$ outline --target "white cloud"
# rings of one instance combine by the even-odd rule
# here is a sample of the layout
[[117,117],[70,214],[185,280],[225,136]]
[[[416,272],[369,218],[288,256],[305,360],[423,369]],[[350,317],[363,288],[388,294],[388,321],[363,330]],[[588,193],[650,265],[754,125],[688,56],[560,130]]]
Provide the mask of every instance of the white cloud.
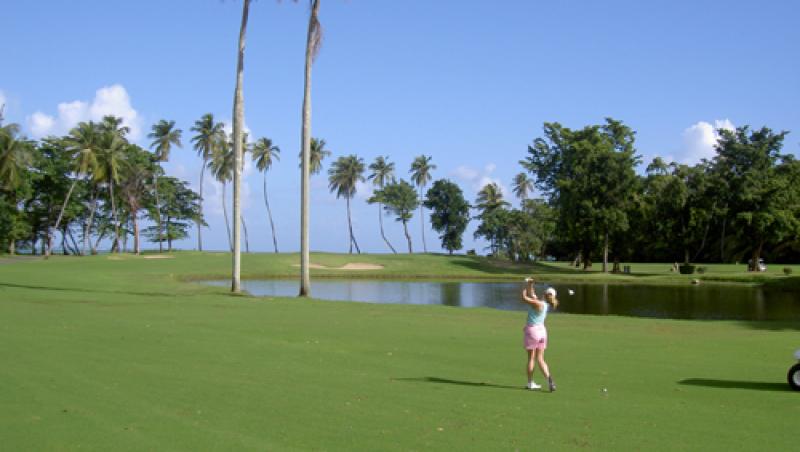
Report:
[[1,89],[0,92],[0,107],[4,106],[7,102],[6,97],[3,91]]
[[709,159],[714,158],[715,152],[714,148],[719,138],[717,130],[721,129],[734,130],[735,126],[729,119],[715,120],[713,124],[703,121],[698,122],[684,130],[682,134],[682,147],[676,154],[674,158],[678,163],[682,163],[691,164],[699,162],[702,158]]
[[510,192],[502,183],[500,179],[491,177],[491,174],[495,171],[497,166],[493,163],[489,163],[481,170],[462,165],[450,173],[453,177],[469,186],[476,194],[479,191],[485,186],[489,184],[494,183],[498,185],[501,191],[506,198],[510,197]]
[[81,121],[100,121],[105,115],[112,115],[122,118],[123,125],[130,128],[129,138],[134,142],[142,137],[142,119],[136,110],[132,107],[130,97],[125,88],[120,83],[98,89],[93,100],[89,102],[78,100],[67,102],[59,103],[57,107],[58,113],[55,117],[38,111],[27,118],[28,129],[35,138],[40,138],[47,135],[62,135],[66,133]]

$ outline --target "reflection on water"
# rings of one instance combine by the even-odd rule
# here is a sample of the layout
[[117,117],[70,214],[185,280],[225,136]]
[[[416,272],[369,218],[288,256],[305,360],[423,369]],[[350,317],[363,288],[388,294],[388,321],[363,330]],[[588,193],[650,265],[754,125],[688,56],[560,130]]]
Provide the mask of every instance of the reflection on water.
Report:
[[[753,287],[712,285],[686,286],[661,286],[618,284],[552,284],[559,292],[559,311],[564,312],[603,315],[690,319],[784,320],[793,321],[800,320],[800,296],[795,292],[774,291]],[[315,298],[340,301],[401,304],[435,304],[464,307],[487,307],[506,310],[524,310],[526,306],[519,302],[522,283],[386,281],[366,280],[314,280],[312,284],[312,293]],[[297,296],[299,283],[294,280],[244,280],[242,289],[256,296]],[[209,284],[227,286],[230,281],[208,281]],[[537,291],[540,295],[546,286],[537,284]],[[568,289],[572,289],[575,295],[568,295]]]

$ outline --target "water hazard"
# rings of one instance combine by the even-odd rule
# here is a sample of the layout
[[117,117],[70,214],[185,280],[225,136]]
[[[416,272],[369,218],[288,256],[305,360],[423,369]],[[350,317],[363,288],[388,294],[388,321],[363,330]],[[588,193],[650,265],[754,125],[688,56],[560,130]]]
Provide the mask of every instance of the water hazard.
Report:
[[[558,311],[585,314],[684,319],[780,320],[787,321],[800,321],[800,293],[743,286],[704,285],[664,286],[618,284],[570,284],[552,284],[558,290],[560,303]],[[461,307],[486,307],[505,310],[525,310],[526,306],[519,302],[522,284],[505,282],[450,282],[358,280],[317,280],[312,281],[312,293],[315,298],[335,301],[427,305],[443,305]],[[299,288],[297,280],[243,280],[242,289],[256,296],[296,296]],[[229,286],[230,281],[208,281],[213,285]],[[537,284],[537,292],[540,296],[546,286]]]

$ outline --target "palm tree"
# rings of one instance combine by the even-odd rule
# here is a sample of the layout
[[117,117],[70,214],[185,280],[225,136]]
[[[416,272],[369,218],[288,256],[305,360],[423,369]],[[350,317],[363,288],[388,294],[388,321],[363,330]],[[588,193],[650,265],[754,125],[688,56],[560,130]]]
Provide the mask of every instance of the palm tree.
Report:
[[327,157],[331,155],[331,151],[325,148],[326,143],[324,139],[312,138],[310,160],[310,171],[312,175],[317,174],[322,170],[322,161]]
[[480,209],[485,213],[508,205],[510,204],[503,199],[502,191],[497,183],[491,182],[493,183],[486,184],[478,193],[476,201],[476,207]]
[[99,124],[99,128],[101,132],[106,133],[111,133],[116,135],[122,139],[126,139],[127,134],[130,133],[130,127],[122,125],[124,119],[111,115],[104,116]]
[[512,189],[514,193],[523,203],[527,198],[529,193],[533,191],[533,180],[524,172],[520,172],[514,177],[513,182]]
[[310,203],[310,173],[311,137],[311,71],[314,59],[320,48],[322,31],[318,16],[320,0],[310,0],[311,11],[309,17],[305,55],[304,84],[304,90],[302,114],[301,151],[302,149],[301,178],[301,282],[299,296],[310,296],[309,252],[309,225]]
[[233,247],[232,280],[231,290],[235,293],[240,292],[240,275],[241,253],[240,245],[241,215],[241,177],[243,161],[243,154],[242,145],[243,141],[244,109],[243,86],[245,41],[249,10],[250,0],[244,0],[238,45],[238,52],[235,90],[233,106],[233,149],[234,157],[233,186],[234,190],[233,199]]
[[19,129],[16,124],[8,124],[10,125],[0,127],[0,190],[5,190],[10,192],[14,192],[21,182],[25,169],[31,164],[32,156],[26,140],[17,138],[17,134]]
[[229,249],[233,252],[233,246],[226,205],[226,188],[227,182],[231,180],[233,175],[234,163],[233,154],[230,149],[230,144],[226,139],[222,138],[214,146],[214,153],[208,164],[210,170],[215,179],[221,183],[223,188],[222,195],[222,204],[229,245]]
[[280,148],[272,144],[270,138],[262,137],[254,143],[252,150],[252,157],[256,164],[257,169],[264,173],[263,182],[263,194],[266,207],[271,228],[275,254],[278,253],[278,248],[275,229],[267,193],[267,172],[271,167],[274,161],[279,161]]
[[412,180],[419,189],[419,194],[420,204],[419,204],[422,228],[423,251],[427,252],[425,237],[425,230],[424,207],[421,201],[424,197],[423,193],[425,187],[432,177],[429,173],[437,167],[430,163],[432,157],[423,155],[420,155],[413,160],[410,171]]
[[104,133],[100,136],[99,145],[99,149],[97,155],[97,167],[93,177],[96,182],[104,182],[108,185],[111,207],[111,211],[115,229],[115,237],[112,249],[121,254],[120,239],[120,224],[116,207],[116,200],[114,190],[115,184],[119,182],[121,169],[125,158],[124,153],[127,142],[116,133]]
[[[190,130],[197,133],[191,140],[194,144],[194,148],[198,154],[202,157],[203,161],[201,169],[199,192],[200,196],[200,216],[203,216],[202,210],[203,200],[203,185],[205,169],[209,166],[209,160],[213,157],[217,143],[220,141],[220,136],[224,134],[222,123],[215,122],[212,113],[207,113],[194,123],[194,125]],[[198,242],[198,250],[202,252],[202,226],[201,222],[197,222]]]
[[[157,177],[157,163],[152,161],[151,156],[144,150],[131,144],[128,148],[128,159],[122,168],[120,186],[124,201],[128,209],[133,227],[134,241],[134,253],[138,255],[141,253],[139,224],[138,223],[138,214],[150,189],[147,184],[148,179]],[[161,241],[160,224],[159,225],[159,242]],[[158,202],[155,211],[160,210]]]
[[[79,179],[88,175],[96,170],[98,166],[98,156],[101,149],[101,145],[100,141],[101,135],[98,125],[92,121],[80,123],[70,131],[64,142],[66,146],[65,150],[73,162],[72,170],[76,176],[68,191],[63,203],[55,224],[54,231],[58,230],[66,208],[72,193]],[[48,242],[45,253],[45,257],[50,257],[52,246],[53,235],[51,232],[48,236]]]
[[359,181],[363,182],[365,179],[363,175],[365,169],[363,160],[355,155],[341,156],[334,162],[329,170],[329,187],[331,192],[336,192],[337,198],[342,197],[346,199],[348,223],[350,241],[349,252],[351,255],[354,244],[356,249],[360,255],[360,249],[355,238],[352,227],[350,201],[356,192],[356,186]]
[[[31,153],[30,144],[27,140],[17,138],[18,128],[17,124],[11,124],[4,126],[0,125],[0,192],[5,191],[15,206],[17,203],[18,197],[17,190],[25,176],[28,168],[32,163],[33,157]],[[9,239],[9,254],[14,254],[16,238],[12,236]],[[0,106],[0,123],[2,120],[2,106]]]
[[[387,182],[394,182],[394,170],[395,166],[393,162],[388,162],[388,157],[378,156],[372,164],[370,164],[369,168],[372,172],[368,177],[368,179],[372,180],[375,186],[381,189],[385,186]],[[378,200],[378,206],[380,230],[382,238],[392,251],[395,255],[397,252],[385,236],[382,218],[383,218],[383,212],[382,203]]]
[[[148,134],[148,138],[152,139],[151,148],[155,148],[154,160],[159,163],[168,161],[170,151],[173,145],[178,147],[182,147],[181,139],[182,129],[175,129],[175,121],[167,121],[163,119],[152,126],[152,132]],[[159,210],[157,217],[159,252],[163,252],[162,231],[162,223],[160,211]],[[159,205],[158,182],[158,170],[153,174],[155,198],[156,204]]]

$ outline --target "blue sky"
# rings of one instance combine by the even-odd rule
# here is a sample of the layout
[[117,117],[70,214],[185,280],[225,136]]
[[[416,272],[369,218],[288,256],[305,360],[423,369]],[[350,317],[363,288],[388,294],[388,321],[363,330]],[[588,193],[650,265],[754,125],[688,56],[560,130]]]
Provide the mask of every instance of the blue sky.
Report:
[[[411,161],[419,154],[431,155],[437,167],[432,176],[458,182],[471,202],[483,182],[495,181],[508,190],[531,141],[540,136],[544,121],[556,121],[573,128],[602,122],[605,116],[620,119],[637,131],[637,148],[646,163],[657,155],[680,162],[695,162],[711,155],[715,128],[748,125],[791,131],[784,152],[797,153],[800,91],[798,55],[800,3],[793,1],[531,1],[323,0],[320,13],[325,39],[313,72],[313,135],[325,139],[334,157],[356,153],[368,164],[380,154],[396,163],[398,176],[407,178]],[[123,2],[84,0],[77,2],[51,1],[4,3],[0,45],[5,63],[0,74],[0,102],[6,102],[6,121],[20,123],[28,136],[62,133],[77,122],[112,113],[123,117],[134,132],[133,140],[146,147],[149,127],[162,118],[174,120],[184,131],[184,149],[174,149],[166,172],[199,186],[200,161],[189,142],[193,122],[208,111],[224,121],[231,118],[241,1],[185,0]],[[245,116],[252,137],[269,136],[282,150],[281,159],[267,175],[281,251],[299,250],[299,152],[304,42],[308,10],[306,2],[258,0],[252,4],[245,62]],[[344,201],[329,193],[324,172],[312,180],[312,250],[346,252],[348,241]],[[271,241],[262,194],[262,175],[247,165],[245,181],[245,213],[251,250],[271,250]],[[370,186],[364,185],[353,204],[355,234],[363,251],[387,252],[378,232],[377,208],[366,204]],[[226,249],[227,243],[218,186],[205,177],[205,211],[210,227],[204,234],[205,249]],[[405,246],[401,225],[386,217],[387,235],[397,248]],[[421,249],[419,217],[414,218],[410,227],[415,249]],[[472,239],[475,221],[465,235],[465,247],[481,249],[487,244]],[[440,251],[435,231],[426,229],[428,250]],[[177,245],[189,250],[197,244],[193,237]]]

